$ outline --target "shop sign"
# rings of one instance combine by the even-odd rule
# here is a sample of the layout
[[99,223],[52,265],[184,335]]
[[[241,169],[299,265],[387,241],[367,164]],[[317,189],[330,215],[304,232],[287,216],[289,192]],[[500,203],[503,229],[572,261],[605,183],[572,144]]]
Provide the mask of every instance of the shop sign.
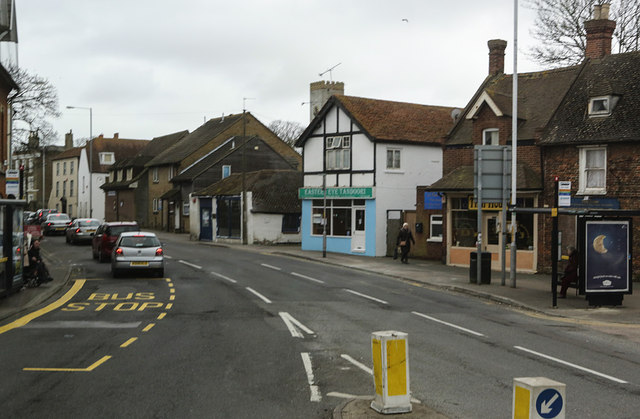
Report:
[[[332,187],[330,188],[326,188],[326,198],[331,199],[371,199],[375,197],[375,187]],[[299,189],[299,199],[316,199],[324,197],[324,191],[322,187],[305,187]]]
[[[482,206],[482,210],[485,211],[501,211],[502,209],[502,203],[497,203],[483,202]],[[468,209],[471,210],[476,210],[478,209],[478,205],[476,200],[471,196],[469,196],[468,201]]]

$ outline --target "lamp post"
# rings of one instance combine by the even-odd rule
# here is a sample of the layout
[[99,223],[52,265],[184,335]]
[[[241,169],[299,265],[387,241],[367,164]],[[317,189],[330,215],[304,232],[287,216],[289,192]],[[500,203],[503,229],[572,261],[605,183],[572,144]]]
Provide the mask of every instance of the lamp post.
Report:
[[92,171],[93,155],[92,151],[93,147],[92,138],[92,108],[90,107],[66,106],[67,109],[81,109],[89,111],[90,121],[89,146],[89,156],[88,160],[89,174],[89,218],[93,217],[93,211],[92,204],[93,206],[92,197]]

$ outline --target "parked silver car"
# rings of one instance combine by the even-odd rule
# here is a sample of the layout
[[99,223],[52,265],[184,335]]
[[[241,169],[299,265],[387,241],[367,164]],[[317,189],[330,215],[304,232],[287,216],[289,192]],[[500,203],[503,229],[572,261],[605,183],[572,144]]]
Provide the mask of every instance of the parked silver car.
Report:
[[61,235],[65,234],[65,229],[72,223],[68,215],[63,213],[53,213],[46,216],[45,220],[41,223],[41,230],[43,235],[59,234]]
[[111,272],[114,278],[118,276],[125,271],[143,271],[155,273],[160,277],[164,276],[164,263],[163,250],[160,241],[154,233],[150,232],[123,232],[119,236],[114,246],[111,257]]
[[76,218],[66,230],[66,242],[69,243],[76,244],[80,242],[90,242],[96,230],[101,224],[100,220],[93,218]]

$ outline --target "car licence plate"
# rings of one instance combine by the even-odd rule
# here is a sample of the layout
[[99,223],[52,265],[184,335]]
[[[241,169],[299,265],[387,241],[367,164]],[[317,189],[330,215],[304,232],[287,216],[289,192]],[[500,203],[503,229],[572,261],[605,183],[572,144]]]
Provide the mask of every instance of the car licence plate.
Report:
[[130,266],[148,266],[148,262],[138,261],[132,261],[131,263],[130,261]]

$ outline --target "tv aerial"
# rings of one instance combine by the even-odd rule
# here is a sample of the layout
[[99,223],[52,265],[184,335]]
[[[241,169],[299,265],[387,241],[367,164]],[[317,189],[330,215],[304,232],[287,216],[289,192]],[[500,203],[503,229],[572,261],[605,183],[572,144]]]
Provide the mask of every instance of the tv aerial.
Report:
[[330,81],[332,82],[332,71],[342,63],[339,63],[328,69],[323,72],[319,73],[319,76],[322,77],[327,73],[329,73],[330,77]]

